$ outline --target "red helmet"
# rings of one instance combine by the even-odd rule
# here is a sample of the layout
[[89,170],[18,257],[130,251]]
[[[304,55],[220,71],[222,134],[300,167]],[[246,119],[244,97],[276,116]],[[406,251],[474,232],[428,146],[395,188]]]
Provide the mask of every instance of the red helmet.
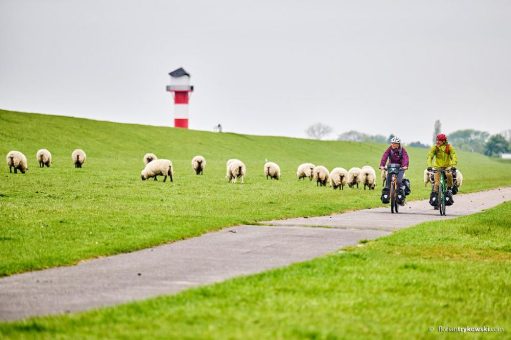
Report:
[[439,141],[447,141],[447,139],[446,135],[441,133],[442,134],[438,134],[436,137],[436,140]]

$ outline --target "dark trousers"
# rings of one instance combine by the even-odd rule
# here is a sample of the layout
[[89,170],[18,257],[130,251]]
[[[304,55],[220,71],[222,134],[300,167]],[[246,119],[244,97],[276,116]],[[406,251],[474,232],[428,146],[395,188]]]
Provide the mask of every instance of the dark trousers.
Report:
[[[404,170],[400,170],[397,176],[397,184],[398,190],[400,189],[402,181],[404,174]],[[389,173],[388,172],[387,176],[385,188],[388,189],[390,189],[391,180],[391,176],[393,176]]]

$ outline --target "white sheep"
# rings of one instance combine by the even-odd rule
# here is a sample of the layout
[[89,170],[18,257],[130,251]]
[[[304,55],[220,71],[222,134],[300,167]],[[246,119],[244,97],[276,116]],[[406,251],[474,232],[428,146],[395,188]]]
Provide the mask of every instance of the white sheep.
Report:
[[368,165],[366,165],[361,168],[361,182],[364,186],[364,190],[366,189],[366,185],[369,189],[370,190],[374,190],[376,185],[376,174],[374,168]]
[[192,162],[192,167],[193,169],[196,173],[196,175],[202,175],[205,167],[206,165],[206,161],[204,157],[200,155],[196,155],[198,156],[193,157]]
[[81,168],[84,163],[86,160],[86,155],[84,151],[80,149],[75,149],[72,153],[72,159],[75,166],[75,168]]
[[308,177],[311,181],[313,177],[313,170],[315,166],[314,164],[310,163],[304,163],[300,165],[299,165],[297,169],[297,176],[299,180]]
[[157,180],[157,176],[164,176],[164,183],[168,177],[166,176],[170,177],[170,182],[173,182],[173,174],[174,172],[171,160],[165,159],[158,159],[150,162],[145,167],[141,172],[141,179],[146,180],[150,178],[154,178],[155,182]]
[[146,153],[143,158],[143,161],[145,165],[146,165],[152,161],[158,159],[156,155],[152,153]]
[[227,161],[227,174],[226,176],[231,183],[236,183],[237,179],[241,177],[241,183],[244,183],[244,177],[246,174],[246,168],[245,164],[241,161],[237,159],[231,159]]
[[381,176],[382,182],[382,186],[385,187],[387,176],[387,170],[385,169],[381,169]]
[[460,170],[456,170],[456,185],[458,188],[462,186],[463,182],[463,176]]
[[14,173],[17,173],[17,170],[19,170],[24,174],[28,169],[28,164],[26,156],[22,153],[18,151],[11,151],[7,154],[6,158],[7,164],[9,168],[10,173],[12,173],[12,169],[14,169]]
[[345,169],[340,167],[335,167],[330,173],[330,183],[334,190],[335,189],[339,188],[342,190],[347,183],[348,173],[349,172]]
[[359,183],[361,183],[361,169],[357,167],[352,167],[348,172],[348,186],[351,188],[355,186],[355,184],[357,188],[359,187]]
[[46,149],[39,149],[36,154],[36,158],[39,163],[39,165],[41,168],[45,166],[50,167],[50,166],[52,162],[52,156],[50,152]]
[[317,185],[323,186],[327,186],[326,185],[329,179],[329,172],[327,168],[321,165],[319,165],[313,168],[313,177],[316,181]]
[[280,179],[281,171],[279,165],[273,162],[266,162],[264,165],[264,173],[267,179],[274,179],[278,180]]
[[428,171],[428,169],[425,169],[423,173],[423,176],[424,186],[427,186],[429,183],[433,184],[434,182],[434,180],[433,173]]

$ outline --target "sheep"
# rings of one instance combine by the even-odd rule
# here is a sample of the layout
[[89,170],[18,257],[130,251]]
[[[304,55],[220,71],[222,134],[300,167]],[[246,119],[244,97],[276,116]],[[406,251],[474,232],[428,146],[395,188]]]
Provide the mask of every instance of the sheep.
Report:
[[330,183],[334,190],[338,188],[342,190],[347,183],[348,173],[349,172],[345,169],[340,167],[335,167],[330,173]]
[[204,157],[199,155],[196,156],[192,158],[192,167],[196,174],[197,175],[202,175],[205,167],[206,165],[206,161]]
[[81,168],[84,163],[86,160],[86,156],[85,152],[81,149],[75,149],[72,153],[72,159],[75,166],[75,168]]
[[141,172],[141,179],[144,181],[152,177],[156,181],[158,175],[164,176],[163,182],[166,182],[167,176],[170,178],[170,182],[173,182],[173,169],[172,162],[167,159],[159,159],[149,162]]
[[366,185],[369,189],[370,190],[374,190],[376,185],[376,174],[374,168],[368,165],[366,165],[361,168],[361,181],[364,185],[364,190],[366,190]]
[[456,185],[458,188],[462,186],[463,180],[463,176],[460,170],[456,170]]
[[434,182],[433,174],[428,171],[428,169],[425,169],[423,173],[423,176],[424,186],[427,186],[429,182],[430,183],[433,184]]
[[9,167],[10,174],[11,173],[13,168],[14,170],[15,175],[19,169],[21,171],[24,175],[27,170],[28,172],[28,164],[26,156],[22,153],[18,151],[11,151],[7,154],[6,158],[7,164]]
[[385,169],[381,169],[381,176],[382,182],[382,186],[385,187],[387,176],[387,170]]
[[274,179],[279,180],[280,178],[281,173],[279,165],[273,162],[266,162],[264,165],[264,175],[265,173],[267,179]]
[[241,177],[241,183],[244,183],[244,177],[246,173],[246,168],[245,164],[241,161],[237,159],[230,159],[227,163],[227,174],[226,176],[231,183],[236,183],[237,179]]
[[359,187],[359,183],[361,183],[361,169],[357,167],[352,167],[348,172],[348,185],[351,189],[352,188],[356,185],[357,189]]
[[152,161],[158,159],[156,155],[152,153],[146,153],[143,158],[144,165],[146,165]]
[[315,166],[315,165],[311,163],[304,163],[300,165],[299,164],[297,171],[297,176],[299,180],[304,178],[308,176],[311,181],[313,177],[313,170]]
[[313,168],[313,177],[316,181],[317,185],[324,186],[326,186],[327,182],[329,179],[329,172],[326,167],[322,166],[323,165],[319,165]]
[[52,156],[50,152],[46,149],[39,149],[36,154],[36,158],[39,163],[40,168],[44,167],[45,166],[50,167],[50,166],[52,162]]

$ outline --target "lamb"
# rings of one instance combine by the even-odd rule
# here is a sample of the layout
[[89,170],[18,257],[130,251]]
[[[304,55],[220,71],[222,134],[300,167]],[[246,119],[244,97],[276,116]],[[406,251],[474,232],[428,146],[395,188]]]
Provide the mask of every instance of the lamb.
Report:
[[326,186],[327,182],[329,179],[329,172],[326,167],[322,166],[323,165],[319,165],[313,168],[313,177],[316,181],[317,185],[324,186]]
[[9,167],[10,174],[11,173],[13,168],[16,175],[18,169],[19,170],[24,174],[27,170],[28,172],[28,164],[26,156],[22,153],[18,151],[11,151],[7,154],[6,158],[7,164]]
[[141,172],[141,178],[143,181],[153,177],[156,182],[158,175],[164,176],[164,183],[166,180],[168,175],[169,179],[170,177],[170,182],[173,182],[173,170],[172,161],[165,159],[156,159],[147,164]]
[[335,167],[330,173],[330,183],[334,190],[338,188],[342,190],[347,183],[348,173],[349,172],[345,169],[340,167]]
[[361,183],[361,169],[357,167],[352,167],[348,172],[348,185],[351,189],[352,188],[356,185],[357,189],[359,187],[359,183]]
[[280,178],[281,173],[279,165],[273,162],[266,162],[264,165],[264,173],[266,176],[266,178],[274,179],[279,180]]
[[156,155],[152,153],[146,153],[143,158],[144,165],[146,165],[152,161],[158,159]]
[[227,172],[226,176],[231,183],[236,183],[237,179],[241,177],[241,183],[244,183],[244,177],[246,173],[246,168],[245,164],[241,161],[237,159],[231,159],[227,161]]
[[196,156],[192,158],[192,167],[193,169],[196,173],[196,175],[202,175],[203,173],[203,171],[206,165],[206,161],[204,157],[199,155]]
[[81,149],[75,149],[72,153],[72,159],[75,166],[75,168],[81,168],[84,163],[86,160],[86,156],[85,152]]
[[376,174],[374,168],[368,165],[366,165],[361,168],[361,181],[364,185],[364,190],[366,190],[366,185],[369,189],[370,190],[374,190],[376,185]]
[[315,166],[314,164],[310,163],[304,163],[300,165],[299,166],[297,170],[297,176],[299,180],[304,178],[308,176],[311,181],[313,177],[313,170]]
[[52,162],[52,156],[50,152],[46,149],[41,149],[37,151],[36,156],[37,161],[38,161],[41,168],[45,166],[50,167],[50,166]]

